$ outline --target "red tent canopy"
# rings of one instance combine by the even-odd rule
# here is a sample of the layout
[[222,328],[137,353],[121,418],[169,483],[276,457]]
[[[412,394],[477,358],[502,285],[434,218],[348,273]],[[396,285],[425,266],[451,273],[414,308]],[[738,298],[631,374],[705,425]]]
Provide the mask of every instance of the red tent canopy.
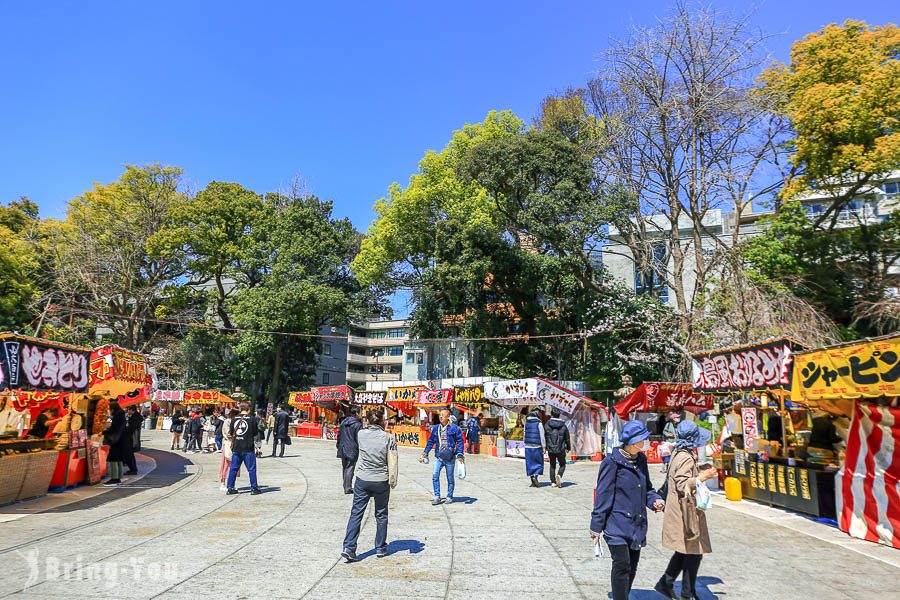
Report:
[[693,393],[692,383],[645,382],[613,407],[616,412],[622,419],[634,411],[642,411],[647,412],[685,409],[694,412],[700,412],[712,409],[713,405],[712,396]]

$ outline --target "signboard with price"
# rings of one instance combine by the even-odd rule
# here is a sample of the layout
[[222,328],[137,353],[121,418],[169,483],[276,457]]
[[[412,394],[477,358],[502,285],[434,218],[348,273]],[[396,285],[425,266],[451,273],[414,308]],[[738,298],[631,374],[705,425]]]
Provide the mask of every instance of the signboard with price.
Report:
[[757,412],[755,408],[749,407],[741,410],[744,445],[745,449],[754,450],[756,446],[755,442],[759,437],[759,430]]

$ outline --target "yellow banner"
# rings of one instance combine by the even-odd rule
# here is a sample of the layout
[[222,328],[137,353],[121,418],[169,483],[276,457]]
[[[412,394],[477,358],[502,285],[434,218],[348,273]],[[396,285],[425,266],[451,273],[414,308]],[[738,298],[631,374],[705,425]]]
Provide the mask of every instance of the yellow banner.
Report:
[[795,354],[792,400],[800,402],[806,401],[867,398],[900,395],[900,336],[883,340],[864,342],[836,348]]
[[416,391],[427,389],[423,386],[409,386],[407,387],[398,387],[388,388],[387,397],[387,402],[414,402],[416,399]]

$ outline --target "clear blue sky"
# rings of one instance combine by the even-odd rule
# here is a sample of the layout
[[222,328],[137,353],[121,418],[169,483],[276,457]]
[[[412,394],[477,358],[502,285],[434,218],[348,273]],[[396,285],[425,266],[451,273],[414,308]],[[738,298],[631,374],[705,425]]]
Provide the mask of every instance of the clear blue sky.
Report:
[[[584,84],[598,67],[598,58],[611,36],[620,35],[631,23],[650,24],[671,2],[380,2],[338,3],[189,1],[119,2],[31,2],[0,0],[0,203],[25,195],[38,202],[44,215],[63,216],[66,201],[97,182],[114,181],[125,163],[161,162],[181,166],[198,189],[211,180],[234,181],[261,192],[284,186],[299,171],[317,195],[334,201],[337,215],[346,215],[363,231],[372,219],[371,207],[393,181],[406,182],[426,149],[443,147],[453,129],[482,119],[489,110],[509,108],[530,119],[546,94]],[[853,17],[881,24],[897,18],[896,2],[862,0],[789,2],[768,0],[760,5],[752,21],[767,32],[783,34],[770,41],[773,57],[786,60],[790,42],[828,23]],[[712,6],[743,11],[748,2],[712,2]]]

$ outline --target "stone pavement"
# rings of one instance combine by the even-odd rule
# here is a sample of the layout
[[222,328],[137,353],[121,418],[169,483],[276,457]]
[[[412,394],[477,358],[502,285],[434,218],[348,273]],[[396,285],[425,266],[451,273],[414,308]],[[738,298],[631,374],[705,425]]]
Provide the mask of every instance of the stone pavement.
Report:
[[[587,532],[597,463],[569,464],[564,488],[528,488],[522,460],[470,457],[467,480],[457,482],[456,505],[431,507],[431,466],[417,463],[415,449],[401,449],[401,477],[390,503],[390,557],[378,560],[371,551],[375,522],[368,515],[360,538],[361,562],[348,565],[338,559],[352,496],[343,495],[333,443],[295,438],[283,459],[264,458],[260,463],[260,482],[265,494],[226,496],[217,487],[219,455],[169,453],[166,433],[145,431],[144,454],[156,464],[154,470],[134,483],[67,504],[56,501],[44,511],[0,524],[0,598],[291,598],[477,598],[608,598],[610,559],[594,557]],[[781,511],[755,512],[747,502],[734,511],[719,498],[709,517],[714,553],[705,557],[700,570],[700,598],[831,599],[897,597],[900,551],[878,548],[882,554],[864,555],[870,544],[856,548],[848,538],[830,528],[803,520],[803,527],[781,520]],[[670,554],[659,546],[662,516],[651,515],[649,543],[643,552],[632,599],[660,598],[652,589]]]

